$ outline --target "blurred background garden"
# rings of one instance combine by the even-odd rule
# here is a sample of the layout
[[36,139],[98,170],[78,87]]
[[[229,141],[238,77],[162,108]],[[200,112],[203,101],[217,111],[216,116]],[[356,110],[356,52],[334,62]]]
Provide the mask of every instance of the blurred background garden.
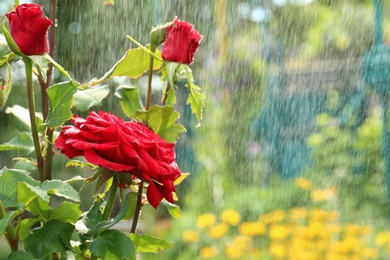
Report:
[[[174,246],[159,253],[160,259],[390,259],[390,149],[386,140],[388,132],[383,126],[387,124],[387,90],[390,86],[390,50],[390,1],[381,0],[169,0],[136,1],[132,0],[59,0],[57,4],[57,32],[55,60],[70,72],[73,78],[81,82],[101,77],[132,45],[125,35],[131,35],[143,44],[147,44],[152,26],[170,21],[176,16],[194,25],[204,37],[192,67],[196,81],[206,96],[206,105],[200,127],[186,104],[179,104],[181,119],[188,131],[181,135],[176,145],[177,161],[181,171],[190,175],[178,188],[180,212],[172,215],[164,208],[144,207],[140,231],[163,238]],[[14,88],[6,107],[0,110],[0,144],[9,141],[17,131],[24,131],[24,124],[13,117],[12,111],[26,106],[23,64],[18,75],[14,75]],[[111,92],[102,106],[93,109],[108,111],[125,117],[115,98],[115,89],[123,83],[145,89],[146,79],[130,80],[122,77],[109,81]],[[53,178],[69,179],[76,175],[90,176],[92,172],[72,167],[65,168],[66,158],[62,155],[55,155]],[[13,157],[29,154],[29,148],[16,151],[0,151],[0,167],[26,167],[23,163],[11,161]],[[0,16],[11,10],[13,1],[3,0],[0,4]],[[0,260],[9,255],[3,240],[0,244]],[[162,93],[156,77],[154,97],[157,101]],[[145,253],[139,259],[155,259],[157,255]],[[48,0],[33,1],[42,4],[49,11]],[[92,194],[93,190],[84,189],[83,192]],[[0,75],[6,78],[6,68]],[[61,74],[55,73],[58,82]]]

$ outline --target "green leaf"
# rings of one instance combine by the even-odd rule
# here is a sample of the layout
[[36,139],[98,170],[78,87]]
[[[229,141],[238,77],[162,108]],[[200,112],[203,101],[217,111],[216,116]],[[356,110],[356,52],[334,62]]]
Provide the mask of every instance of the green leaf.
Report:
[[56,208],[54,209],[50,215],[50,220],[54,220],[55,219],[63,222],[72,223],[76,223],[82,213],[80,209],[80,205],[72,203],[65,201]]
[[46,59],[53,64],[53,66],[65,76],[72,82],[73,81],[72,79],[66,70],[52,58],[49,54],[46,53],[42,56]]
[[153,105],[149,110],[145,111],[137,111],[137,117],[145,121],[152,130],[156,133],[163,139],[170,143],[174,143],[177,139],[180,134],[186,131],[183,125],[178,124],[174,124],[179,117],[179,113],[174,110],[171,106],[161,106]]
[[36,260],[36,259],[32,254],[22,251],[15,251],[17,252],[13,252],[8,256],[7,260]]
[[134,43],[146,53],[158,61],[163,61],[162,57],[157,55],[156,54],[155,52],[150,49],[150,44],[149,44],[145,47],[140,43],[130,36],[128,34],[126,37],[132,41]]
[[43,190],[38,186],[33,186],[27,183],[23,182],[19,182],[17,186],[17,196],[18,202],[23,203],[26,210],[39,217],[44,221],[47,221],[51,210],[50,204],[50,196]]
[[204,105],[204,101],[205,97],[201,92],[201,88],[194,84],[194,80],[191,69],[190,69],[188,65],[182,65],[182,66],[185,70],[187,81],[186,87],[188,88],[190,92],[187,102],[191,107],[192,113],[196,115],[198,122],[200,121],[202,117],[202,113]]
[[64,223],[56,220],[52,220],[42,225],[44,226],[33,230],[32,234],[25,239],[24,244],[25,250],[30,253],[35,257],[41,259],[47,257],[53,253],[58,252],[64,252],[73,248],[70,245],[71,236],[74,229],[73,225],[68,223]]
[[135,247],[136,251],[136,252],[151,253],[158,253],[159,250],[164,250],[164,249],[173,247],[174,246],[170,243],[162,239],[153,237],[147,235],[143,235],[131,234],[129,236]]
[[170,215],[174,218],[180,218],[181,214],[181,212],[180,207],[165,200],[163,200],[162,203],[167,209]]
[[113,226],[121,220],[128,216],[128,211],[130,211],[134,212],[135,207],[136,203],[136,197],[133,195],[137,193],[135,193],[129,192],[126,196],[124,202],[123,200],[122,206],[120,210],[114,219],[104,221],[97,224],[95,228],[96,232],[100,232],[103,230]]
[[43,182],[41,186],[41,190],[47,191],[47,194],[51,194],[71,200],[76,202],[80,202],[80,198],[78,192],[69,184],[63,181],[59,180],[48,180],[44,182]]
[[9,141],[3,144],[0,144],[0,151],[14,150],[18,150],[21,156],[22,155],[27,155],[33,152],[34,151],[34,147],[32,138],[31,134],[24,132],[20,132],[20,133]]
[[168,61],[170,62],[166,62],[166,66],[168,81],[171,86],[171,87],[175,86],[174,77],[175,79],[176,72],[178,68],[180,65],[181,64],[176,62],[172,62]]
[[[14,105],[14,106],[6,108],[6,113],[8,114],[12,114],[15,118],[14,117],[15,120],[14,125],[21,131],[31,131],[30,121],[29,114],[29,110],[23,107],[18,105]],[[36,112],[36,121],[38,126],[42,124],[43,120],[41,119],[43,118],[42,113],[40,113]]]
[[10,66],[7,66],[8,72],[8,77],[6,82],[4,86],[0,86],[0,110],[5,105],[11,92],[12,88],[12,76],[10,68]]
[[[107,80],[116,76],[126,76],[130,78],[135,79],[141,77],[149,68],[149,62],[150,58],[148,54],[144,50],[140,48],[130,49],[126,52],[125,56],[120,59],[102,78],[93,80],[91,82],[92,85],[96,85]],[[158,70],[161,66],[162,62],[158,60],[155,60],[153,66],[153,70]],[[161,52],[156,49],[155,55],[161,59]]]
[[72,101],[73,94],[77,91],[78,83],[72,81],[68,81],[70,82],[65,82],[54,85],[47,89],[47,93],[50,100],[50,111],[47,119],[45,123],[48,126],[53,128],[61,126],[63,123],[72,117],[71,109]]
[[85,167],[86,166],[87,166],[93,169],[99,168],[99,166],[97,166],[88,162],[76,160],[71,160],[67,162],[65,166],[66,168],[71,166],[80,167],[81,169]]
[[117,260],[126,259],[135,259],[136,255],[135,249],[133,244],[131,240],[126,235],[121,232],[117,230],[105,230],[95,239],[92,242],[89,246],[89,250],[90,250],[92,254],[103,259]]
[[18,210],[14,211],[8,211],[3,218],[0,219],[0,237],[1,237],[6,229],[6,227],[10,224],[12,220],[22,212],[21,210]]
[[34,180],[27,171],[13,169],[9,169],[5,167],[0,170],[0,199],[3,203],[4,208],[14,207],[18,207],[17,197],[16,192],[18,183],[21,182],[27,183],[31,185],[38,186],[39,182]]
[[19,237],[20,241],[22,241],[30,235],[30,231],[33,226],[34,225],[41,220],[38,218],[34,218],[30,217],[22,220],[20,225],[19,232]]
[[3,22],[1,27],[4,35],[8,44],[9,48],[16,54],[20,56],[24,56],[24,55],[21,51],[16,43],[13,39],[9,32],[5,27]]
[[141,109],[142,111],[143,107],[140,100],[137,89],[135,87],[125,86],[122,85],[116,89],[115,95],[120,99],[120,103],[122,110],[126,115],[127,116],[131,118],[135,118],[136,116],[136,111]]
[[44,56],[38,55],[30,55],[29,58],[34,62],[32,63],[41,69],[47,68],[48,61],[47,60]]
[[95,228],[101,221],[102,223],[102,215],[101,208],[104,201],[100,198],[98,196],[89,210],[83,214],[82,218],[76,222],[75,226],[76,230],[80,236],[81,239],[85,241],[86,240],[90,239],[95,236],[98,235],[98,232],[95,232]]
[[130,197],[129,198],[129,203],[127,211],[125,215],[122,219],[127,220],[131,219],[134,215],[137,201],[137,193],[135,192],[129,192],[126,196]]
[[89,88],[82,90],[78,90],[73,96],[73,104],[75,108],[81,111],[85,111],[94,106],[101,106],[101,101],[109,94],[110,90],[108,85],[105,85],[101,86]]

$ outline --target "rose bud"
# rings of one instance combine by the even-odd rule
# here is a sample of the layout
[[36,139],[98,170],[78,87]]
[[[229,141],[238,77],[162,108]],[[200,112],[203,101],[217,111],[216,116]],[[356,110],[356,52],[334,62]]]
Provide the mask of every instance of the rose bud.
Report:
[[53,22],[45,16],[44,17],[43,6],[35,4],[30,4],[26,3],[17,6],[15,11],[12,11],[6,14],[9,21],[10,27],[10,33],[13,39],[18,46],[21,52],[25,55],[42,55],[45,53],[49,52],[50,48],[48,38],[48,29]]
[[183,64],[191,64],[194,59],[194,55],[198,48],[203,37],[202,35],[198,33],[194,26],[186,22],[175,19],[173,24],[167,28],[166,38],[162,50],[162,58],[167,61],[171,61]]

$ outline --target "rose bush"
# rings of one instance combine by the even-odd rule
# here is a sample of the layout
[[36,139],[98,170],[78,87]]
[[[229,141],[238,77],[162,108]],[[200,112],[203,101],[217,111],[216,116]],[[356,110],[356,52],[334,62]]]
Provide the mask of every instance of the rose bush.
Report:
[[87,161],[93,164],[118,172],[126,172],[131,174],[141,180],[149,183],[147,191],[147,199],[155,209],[163,198],[172,203],[174,202],[172,191],[175,192],[174,182],[180,175],[180,171],[175,161],[175,156],[174,145],[168,143],[142,123],[133,120],[125,122],[120,118],[108,113],[100,111],[97,115],[93,110],[86,119],[76,116],[72,120],[73,126],[63,126],[60,134],[55,143],[55,147],[70,158],[77,156],[84,156]]
[[35,4],[26,4],[17,5],[17,9],[6,14],[9,21],[10,27],[10,33],[12,37],[16,43],[23,54],[28,55],[42,55],[50,50],[48,38],[48,29],[53,22],[45,16],[44,17],[43,6]]
[[166,37],[162,50],[162,56],[164,60],[171,61],[183,64],[191,64],[194,59],[194,55],[198,48],[203,37],[194,27],[194,26],[186,22],[175,19],[173,24],[167,28]]

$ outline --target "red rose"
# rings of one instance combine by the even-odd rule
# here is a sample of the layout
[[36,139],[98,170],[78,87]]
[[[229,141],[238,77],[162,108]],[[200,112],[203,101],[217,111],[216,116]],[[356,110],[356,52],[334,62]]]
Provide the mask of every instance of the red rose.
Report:
[[163,198],[172,203],[174,202],[172,191],[175,192],[174,182],[180,175],[180,171],[175,161],[175,156],[174,145],[168,143],[146,126],[141,123],[134,120],[125,122],[120,118],[108,113],[101,111],[97,114],[92,111],[86,119],[76,116],[72,120],[73,126],[63,126],[60,134],[55,142],[55,147],[70,158],[77,156],[84,156],[87,161],[93,164],[118,172],[127,172],[140,179],[149,183],[147,190],[147,198],[150,204],[156,208]]
[[43,6],[35,4],[29,4],[25,3],[17,6],[16,10],[8,13],[6,15],[9,21],[10,27],[10,33],[12,37],[16,43],[23,54],[28,55],[42,55],[50,50],[47,31],[52,22],[51,20],[44,16]]
[[194,26],[186,22],[175,19],[173,24],[167,28],[166,37],[162,50],[162,55],[163,59],[168,61],[172,61],[184,64],[191,64],[194,59],[194,55],[198,48],[203,37],[203,36],[198,33]]

